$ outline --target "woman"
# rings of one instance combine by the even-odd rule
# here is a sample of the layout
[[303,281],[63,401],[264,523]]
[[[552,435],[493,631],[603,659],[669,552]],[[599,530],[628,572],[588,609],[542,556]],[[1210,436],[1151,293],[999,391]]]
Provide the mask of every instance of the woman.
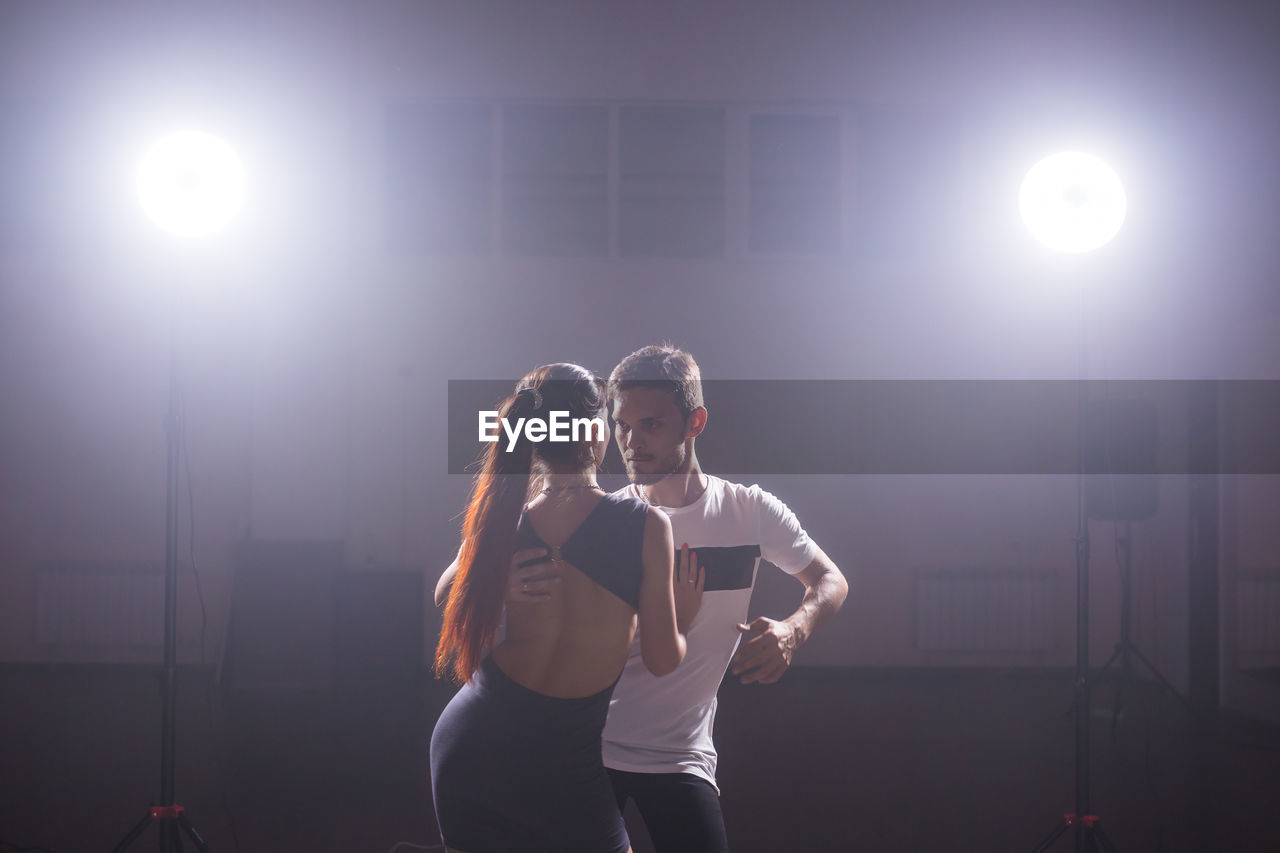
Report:
[[[533,370],[499,408],[499,417],[514,427],[520,418],[550,420],[551,412],[568,412],[569,420],[598,418],[601,429],[580,432],[578,441],[531,441],[523,429],[511,449],[506,438],[489,445],[470,500],[436,656],[436,669],[466,683],[441,714],[431,739],[432,788],[439,825],[447,849],[461,853],[508,851],[580,851],[584,853],[620,853],[631,849],[601,757],[601,737],[610,698],[639,623],[642,659],[655,676],[672,672],[685,655],[684,627],[696,611],[703,584],[696,577],[682,592],[680,626],[673,591],[673,545],[669,519],[640,501],[605,494],[594,477],[608,444],[605,383],[577,364],[553,364]],[[509,565],[517,548],[543,547],[560,579],[545,602],[506,601]],[[526,504],[534,474],[540,475],[536,495]],[[506,636],[496,638],[505,605]]]

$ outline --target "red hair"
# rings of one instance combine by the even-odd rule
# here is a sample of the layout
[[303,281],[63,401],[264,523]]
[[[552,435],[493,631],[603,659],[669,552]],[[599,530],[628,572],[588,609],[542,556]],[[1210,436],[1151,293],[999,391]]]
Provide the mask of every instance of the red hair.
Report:
[[[474,482],[464,522],[457,570],[445,607],[443,624],[435,655],[435,669],[438,676],[450,674],[456,682],[468,682],[482,661],[487,645],[499,628],[511,557],[515,550],[517,524],[527,498],[533,460],[533,443],[522,430],[510,451],[503,440],[489,444],[483,454],[482,467]],[[561,363],[538,368],[523,379],[518,392],[498,406],[499,416],[511,422],[550,410],[566,410],[577,416],[594,416],[604,408],[604,383],[580,366]],[[595,464],[588,441],[543,445],[539,454],[549,458],[562,456],[583,466]]]
[[[522,434],[510,452],[502,449],[503,441],[491,443],[485,450],[482,467],[473,486],[464,522],[457,570],[445,608],[443,625],[435,656],[436,675],[451,674],[456,682],[469,681],[481,662],[486,645],[498,629],[502,613],[508,563],[514,550],[517,522],[527,496],[533,444]],[[529,415],[533,394],[518,394],[507,399],[499,409],[500,417],[513,419]]]

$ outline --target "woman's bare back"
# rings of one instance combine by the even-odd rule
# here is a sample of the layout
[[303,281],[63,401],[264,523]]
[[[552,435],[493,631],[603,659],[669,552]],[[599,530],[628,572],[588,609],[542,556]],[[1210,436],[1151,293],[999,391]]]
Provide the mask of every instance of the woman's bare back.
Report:
[[[531,526],[534,534],[550,549],[561,579],[549,601],[508,605],[506,638],[491,651],[494,661],[516,682],[541,694],[561,698],[578,698],[595,694],[611,686],[621,672],[633,639],[636,625],[636,609],[562,557],[558,549],[579,535],[586,525],[594,523],[594,513],[607,498],[598,491],[583,492],[568,499],[552,501],[541,495],[528,505],[524,524]],[[617,554],[619,560],[639,560],[639,554]]]

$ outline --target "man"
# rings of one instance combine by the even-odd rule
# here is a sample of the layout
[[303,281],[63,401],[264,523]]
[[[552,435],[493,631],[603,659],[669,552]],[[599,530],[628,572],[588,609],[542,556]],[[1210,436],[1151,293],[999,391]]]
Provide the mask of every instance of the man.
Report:
[[[710,853],[728,850],[715,775],[717,757],[712,738],[717,692],[727,668],[747,683],[774,683],[790,665],[796,649],[841,606],[849,590],[843,574],[802,529],[793,513],[777,498],[756,486],[746,487],[701,472],[693,445],[707,424],[699,367],[687,352],[665,345],[641,348],[618,363],[609,380],[616,439],[631,483],[620,492],[660,508],[669,516],[677,549],[678,577],[704,584],[701,606],[688,629],[686,658],[674,672],[660,679],[648,673],[640,656],[638,635],[614,692],[603,736],[603,755],[621,809],[629,798],[635,802],[658,853]],[[781,622],[762,617],[744,624],[759,561],[763,557],[798,579],[806,587],[799,609]],[[545,601],[557,581],[550,564],[523,565],[541,554],[523,550],[512,557],[507,601]],[[444,602],[457,563],[443,574],[435,592],[438,605]]]

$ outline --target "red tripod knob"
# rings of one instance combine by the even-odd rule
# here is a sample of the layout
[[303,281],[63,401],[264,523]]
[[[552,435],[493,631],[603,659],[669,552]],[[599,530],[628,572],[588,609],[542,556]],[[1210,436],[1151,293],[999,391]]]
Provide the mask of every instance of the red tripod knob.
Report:
[[179,805],[173,805],[171,806],[151,806],[150,811],[152,819],[167,820],[177,820],[185,809]]

